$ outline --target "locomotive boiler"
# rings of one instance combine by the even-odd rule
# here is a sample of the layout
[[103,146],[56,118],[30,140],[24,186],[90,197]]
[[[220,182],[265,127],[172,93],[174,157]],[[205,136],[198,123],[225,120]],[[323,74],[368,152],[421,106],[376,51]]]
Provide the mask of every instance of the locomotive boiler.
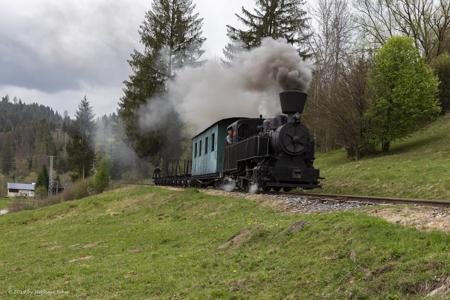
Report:
[[314,168],[314,154],[315,150],[314,141],[308,130],[301,121],[301,115],[304,109],[307,98],[306,94],[297,90],[290,90],[280,93],[280,101],[282,114],[272,118],[231,118],[218,121],[193,138],[192,143],[192,161],[184,162],[174,161],[168,162],[161,168],[157,168],[154,175],[155,184],[209,187],[210,186],[231,186],[240,190],[256,192],[261,190],[288,191],[294,188],[311,189],[319,187],[320,171]]

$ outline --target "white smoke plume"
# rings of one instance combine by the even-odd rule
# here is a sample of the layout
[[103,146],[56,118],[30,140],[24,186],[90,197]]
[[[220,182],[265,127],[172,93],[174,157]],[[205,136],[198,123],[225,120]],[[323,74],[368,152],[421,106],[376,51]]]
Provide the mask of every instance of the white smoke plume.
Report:
[[142,108],[140,116],[140,123],[144,129],[154,129],[159,120],[164,120],[171,106],[188,125],[196,132],[201,130],[221,119],[231,117],[256,117],[260,114],[267,116],[272,116],[280,113],[280,107],[278,93],[283,90],[290,89],[307,90],[312,77],[312,63],[302,60],[295,49],[284,41],[268,38],[263,40],[261,46],[252,50],[238,53],[229,67],[217,61],[209,61],[198,67],[186,67],[177,71],[177,76],[168,85],[168,91],[167,98],[171,105],[164,104],[158,99],[149,102],[147,106]]

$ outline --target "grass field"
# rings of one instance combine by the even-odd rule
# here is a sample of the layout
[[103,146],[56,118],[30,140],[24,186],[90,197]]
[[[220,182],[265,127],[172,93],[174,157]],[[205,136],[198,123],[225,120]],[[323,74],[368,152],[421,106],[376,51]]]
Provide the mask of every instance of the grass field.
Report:
[[354,162],[347,160],[344,151],[337,151],[325,154],[319,154],[316,164],[321,170],[322,176],[326,178],[323,182],[323,190],[318,192],[349,194],[402,197],[432,199],[441,199],[450,200],[450,115],[446,115],[436,122],[420,131],[403,141],[393,144],[392,152],[387,155],[369,158]]
[[[1,299],[18,298],[28,299],[31,293],[41,293],[41,298],[82,299],[338,299],[418,299],[440,286],[445,279],[450,277],[450,235],[436,232],[420,232],[356,212],[309,215],[296,215],[277,212],[251,201],[232,198],[209,196],[194,190],[179,192],[149,187],[128,187],[75,202],[67,202],[38,210],[15,213],[0,217],[0,234],[2,238],[0,264]],[[298,233],[287,230],[290,225],[299,221],[307,222]],[[231,245],[224,244],[228,239],[241,232]]]
[[10,199],[6,198],[4,198],[0,197],[0,209],[4,209],[7,208],[9,203],[10,203]]

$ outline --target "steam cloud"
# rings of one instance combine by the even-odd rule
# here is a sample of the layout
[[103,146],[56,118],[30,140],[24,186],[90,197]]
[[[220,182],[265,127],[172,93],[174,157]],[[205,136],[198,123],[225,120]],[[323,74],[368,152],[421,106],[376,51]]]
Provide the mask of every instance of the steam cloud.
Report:
[[146,130],[154,130],[161,119],[165,120],[171,112],[175,111],[191,128],[195,133],[221,119],[231,117],[256,117],[260,114],[267,116],[272,116],[280,113],[279,99],[278,94],[281,90],[294,89],[304,91],[308,89],[312,76],[312,64],[307,61],[303,61],[293,47],[285,42],[268,38],[262,41],[261,47],[238,53],[231,64],[227,66],[216,60],[207,62],[199,67],[186,67],[178,71],[176,78],[168,83],[168,93],[165,99],[158,98],[149,100],[149,104],[140,110],[140,126]]

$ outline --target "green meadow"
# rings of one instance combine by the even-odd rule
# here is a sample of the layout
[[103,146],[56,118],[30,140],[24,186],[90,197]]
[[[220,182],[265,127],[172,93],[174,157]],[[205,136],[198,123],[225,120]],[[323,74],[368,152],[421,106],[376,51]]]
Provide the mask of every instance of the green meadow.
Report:
[[[39,299],[269,299],[420,299],[441,285],[450,275],[450,235],[439,232],[420,232],[415,229],[393,224],[357,211],[307,215],[282,213],[252,201],[236,198],[210,196],[196,190],[174,191],[152,187],[126,187],[74,202],[67,202],[40,209],[9,214],[0,218],[0,267],[0,299],[29,299],[32,293],[39,294]],[[291,225],[297,223],[301,225],[295,231]]]

